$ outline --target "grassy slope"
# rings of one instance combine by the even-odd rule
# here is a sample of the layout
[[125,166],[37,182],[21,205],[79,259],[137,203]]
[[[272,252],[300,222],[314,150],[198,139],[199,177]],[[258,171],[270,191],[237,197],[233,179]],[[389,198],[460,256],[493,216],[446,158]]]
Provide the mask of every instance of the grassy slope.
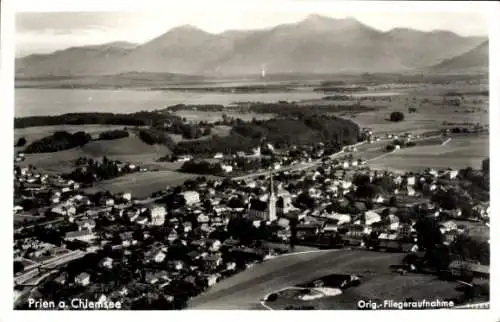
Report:
[[83,147],[50,153],[28,154],[25,161],[21,163],[21,166],[31,164],[43,170],[56,171],[61,171],[72,166],[72,161],[80,157],[87,157],[96,158],[106,156],[111,159],[117,159],[121,161],[126,161],[141,164],[150,164],[162,156],[170,152],[167,147],[158,145],[148,145],[142,141],[133,134],[128,137],[115,140],[92,141]]
[[434,277],[415,275],[400,276],[392,272],[390,265],[399,265],[406,254],[398,254],[349,250],[340,250],[327,252],[300,254],[277,258],[255,266],[241,273],[220,282],[203,294],[193,299],[190,303],[190,307],[194,309],[255,309],[262,308],[259,301],[268,293],[334,273],[358,274],[364,278],[366,284],[347,292],[340,297],[328,299],[329,302],[323,301],[323,307],[329,309],[342,307],[356,309],[356,303],[359,299],[380,296],[394,297],[394,299],[403,299],[407,297],[426,297],[429,301],[433,294],[446,296],[455,296],[454,283],[436,281]]

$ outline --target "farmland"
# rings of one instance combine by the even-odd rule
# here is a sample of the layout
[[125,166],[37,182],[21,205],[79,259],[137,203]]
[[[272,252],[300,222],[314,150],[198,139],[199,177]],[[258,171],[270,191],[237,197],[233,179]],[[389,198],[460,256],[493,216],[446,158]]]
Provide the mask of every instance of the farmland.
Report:
[[469,166],[475,168],[479,168],[482,160],[489,156],[489,138],[486,134],[479,136],[472,136],[453,138],[450,142],[445,145],[434,145],[418,146],[411,148],[399,150],[381,159],[372,162],[371,165],[375,168],[391,170],[399,170],[416,171],[425,168],[453,168],[457,169]]
[[159,170],[161,171],[145,172],[140,172],[98,183],[94,187],[87,189],[86,192],[93,193],[100,191],[109,191],[113,193],[130,192],[135,197],[141,198],[146,197],[155,192],[166,189],[169,186],[173,186],[181,184],[188,179],[197,177],[197,175],[188,174],[184,173],[167,170]]
[[[73,165],[73,161],[81,157],[97,158],[105,156],[111,159],[117,159],[121,161],[135,163],[146,166],[151,166],[157,168],[172,168],[168,165],[154,162],[159,158],[170,152],[167,147],[160,145],[149,145],[141,141],[135,134],[131,133],[129,137],[113,140],[104,140],[92,141],[82,147],[49,153],[45,153],[27,154],[25,160],[19,164],[22,166],[30,164],[49,172],[60,172],[64,170],[69,170]],[[42,136],[51,134],[55,127],[48,127],[47,131],[43,134],[36,131],[36,135]],[[109,127],[92,126],[91,129],[95,129],[95,134],[99,133],[97,130],[109,129]],[[74,126],[71,130],[85,130],[89,128],[88,126]],[[18,131],[30,130],[31,128],[21,129]],[[61,129],[69,130],[67,127],[61,127]]]

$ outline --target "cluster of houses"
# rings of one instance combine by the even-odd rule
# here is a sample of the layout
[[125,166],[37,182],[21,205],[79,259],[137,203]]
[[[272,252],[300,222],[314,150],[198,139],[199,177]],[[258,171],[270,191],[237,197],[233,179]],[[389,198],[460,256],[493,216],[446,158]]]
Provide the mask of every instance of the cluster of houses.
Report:
[[[225,179],[195,180],[195,186],[184,186],[180,189],[166,188],[163,194],[170,197],[161,202],[136,200],[129,192],[113,195],[104,193],[98,199],[82,192],[78,183],[58,177],[39,174],[32,168],[15,168],[15,179],[21,186],[21,198],[39,198],[48,213],[74,228],[61,236],[65,243],[80,243],[84,252],[99,252],[107,245],[123,250],[124,258],[103,257],[96,270],[112,270],[125,266],[138,264],[130,262],[131,254],[139,252],[144,255],[140,270],[140,280],[117,286],[108,292],[97,292],[96,299],[115,299],[140,298],[135,292],[139,284],[164,293],[174,302],[176,295],[173,285],[180,283],[201,291],[225,277],[274,255],[274,251],[261,245],[242,246],[239,241],[227,237],[228,225],[232,218],[247,218],[257,229],[262,226],[269,230],[272,241],[287,243],[291,236],[292,222],[296,222],[298,243],[344,247],[364,247],[406,252],[417,251],[415,224],[421,214],[437,218],[446,244],[450,244],[460,234],[485,236],[485,232],[472,230],[458,222],[461,218],[461,209],[445,210],[429,201],[432,195],[457,182],[458,170],[426,170],[419,173],[395,174],[368,169],[360,160],[347,158],[343,160],[326,160],[315,169],[299,172],[282,172],[278,175],[237,181]],[[29,237],[15,244],[16,258],[31,258],[51,254],[49,250],[56,246]],[[383,181],[391,183],[391,190],[384,189],[369,198],[356,198],[356,178],[362,174],[375,186]],[[62,273],[56,280],[60,284],[87,287],[97,282],[91,272],[83,270],[68,282]],[[490,216],[489,203],[478,203],[470,205],[479,221],[486,221]],[[14,212],[23,212],[22,206],[15,204]],[[413,210],[417,205],[419,210],[417,215]],[[52,228],[57,229],[57,223],[51,223]]]

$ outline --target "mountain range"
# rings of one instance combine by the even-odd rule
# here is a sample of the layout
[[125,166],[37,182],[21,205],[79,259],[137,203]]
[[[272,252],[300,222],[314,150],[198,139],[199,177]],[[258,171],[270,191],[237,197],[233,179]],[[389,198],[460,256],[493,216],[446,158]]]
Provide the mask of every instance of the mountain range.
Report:
[[127,73],[134,72],[219,76],[252,75],[260,74],[264,67],[269,74],[278,73],[337,73],[382,72],[387,73],[420,70],[444,72],[452,72],[465,69],[470,71],[476,68],[483,70],[488,67],[487,37],[464,37],[448,31],[436,31],[426,32],[402,28],[398,28],[385,32],[372,28],[352,18],[337,19],[316,15],[312,15],[297,23],[283,24],[263,30],[229,31],[217,34],[212,34],[190,25],[176,27],[156,38],[143,44],[120,42],[101,45],[68,48],[49,54],[38,54],[16,59],[16,77],[63,77]]

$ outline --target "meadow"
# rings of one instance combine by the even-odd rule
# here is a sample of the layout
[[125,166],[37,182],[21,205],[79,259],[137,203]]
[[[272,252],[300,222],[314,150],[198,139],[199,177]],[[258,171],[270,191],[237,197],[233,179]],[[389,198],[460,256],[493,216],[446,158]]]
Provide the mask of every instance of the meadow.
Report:
[[169,186],[175,186],[181,184],[188,179],[198,177],[198,175],[184,173],[167,170],[159,170],[161,171],[145,172],[140,172],[134,173],[121,177],[97,183],[94,187],[86,189],[86,193],[95,193],[99,191],[108,191],[115,193],[130,192],[134,197],[141,198],[147,197],[153,193],[159,191],[164,190]]
[[470,136],[454,138],[445,145],[430,145],[420,146],[399,150],[384,157],[370,163],[371,166],[378,169],[408,171],[418,171],[427,168],[445,169],[450,168],[458,169],[465,168],[469,166],[476,169],[480,169],[482,160],[489,157],[489,135],[481,135],[479,136]]
[[[99,158],[105,156],[110,159],[117,160],[160,169],[172,169],[172,165],[168,163],[164,163],[156,162],[159,158],[171,152],[168,148],[162,145],[149,145],[140,140],[135,134],[131,132],[129,137],[113,140],[102,140],[92,141],[82,147],[49,153],[26,154],[25,160],[19,163],[20,166],[32,165],[44,171],[59,173],[69,171],[73,166],[74,161],[80,157],[95,158]],[[89,129],[88,126],[69,127],[60,128],[68,131],[83,130]],[[54,127],[46,127],[46,133],[36,132],[36,135],[45,136],[49,135],[53,133]],[[104,127],[93,126],[90,128],[96,131],[103,131],[110,127]],[[20,133],[31,128],[19,129]]]

